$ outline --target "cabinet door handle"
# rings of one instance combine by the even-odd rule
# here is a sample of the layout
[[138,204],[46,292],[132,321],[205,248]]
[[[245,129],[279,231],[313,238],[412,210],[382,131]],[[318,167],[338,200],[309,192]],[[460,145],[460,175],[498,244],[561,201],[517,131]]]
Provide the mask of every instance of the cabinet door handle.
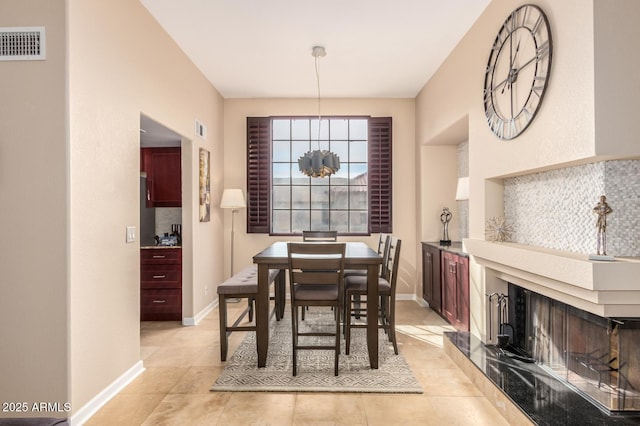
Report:
[[166,300],[153,300],[153,303],[166,303]]
[[166,275],[155,275],[154,274],[153,279],[162,279],[166,278]]
[[163,259],[167,256],[163,255],[153,255],[153,259]]
[[150,201],[151,199],[150,195],[150,191],[151,190],[147,189],[147,201]]

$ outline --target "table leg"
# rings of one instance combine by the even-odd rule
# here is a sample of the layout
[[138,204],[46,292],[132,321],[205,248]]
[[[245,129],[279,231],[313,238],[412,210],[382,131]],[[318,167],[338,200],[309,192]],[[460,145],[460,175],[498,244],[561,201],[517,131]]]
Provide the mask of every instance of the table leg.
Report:
[[368,266],[367,271],[367,339],[368,351],[370,363],[370,367],[376,369],[378,368],[378,305],[379,301],[378,292],[378,279],[379,265],[373,264]]
[[256,302],[256,311],[255,315],[256,323],[256,342],[258,358],[258,367],[265,367],[266,363],[269,341],[269,285],[268,281],[269,275],[269,268],[267,264],[258,264],[258,296]]

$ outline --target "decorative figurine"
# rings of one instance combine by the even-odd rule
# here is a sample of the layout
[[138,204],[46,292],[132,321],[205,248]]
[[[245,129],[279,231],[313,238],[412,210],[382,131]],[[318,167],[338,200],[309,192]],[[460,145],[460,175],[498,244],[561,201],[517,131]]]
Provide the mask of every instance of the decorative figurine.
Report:
[[593,208],[593,212],[598,216],[596,221],[597,233],[597,252],[596,256],[590,256],[590,259],[603,260],[613,260],[613,256],[607,256],[606,249],[606,238],[607,216],[613,212],[613,210],[606,201],[606,196],[602,195],[597,205]]
[[447,246],[451,245],[451,241],[448,234],[448,225],[452,218],[452,214],[448,207],[444,207],[442,212],[440,216],[440,219],[443,225],[443,239],[440,240],[440,246]]

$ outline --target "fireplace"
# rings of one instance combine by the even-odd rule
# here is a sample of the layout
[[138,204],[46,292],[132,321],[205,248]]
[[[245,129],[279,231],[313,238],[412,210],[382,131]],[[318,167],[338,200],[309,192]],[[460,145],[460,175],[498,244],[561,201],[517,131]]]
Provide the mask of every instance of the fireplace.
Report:
[[510,336],[511,345],[520,353],[532,358],[539,365],[575,389],[594,404],[610,412],[640,411],[640,318],[604,318],[542,295],[509,282],[505,299],[508,313],[499,331]]

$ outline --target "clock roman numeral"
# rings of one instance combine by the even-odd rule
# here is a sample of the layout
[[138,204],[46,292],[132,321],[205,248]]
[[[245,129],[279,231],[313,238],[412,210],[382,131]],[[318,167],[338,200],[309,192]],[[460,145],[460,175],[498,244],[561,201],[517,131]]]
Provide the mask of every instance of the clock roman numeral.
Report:
[[532,33],[537,33],[541,25],[544,21],[542,15],[539,15],[538,18],[535,23],[531,29]]

